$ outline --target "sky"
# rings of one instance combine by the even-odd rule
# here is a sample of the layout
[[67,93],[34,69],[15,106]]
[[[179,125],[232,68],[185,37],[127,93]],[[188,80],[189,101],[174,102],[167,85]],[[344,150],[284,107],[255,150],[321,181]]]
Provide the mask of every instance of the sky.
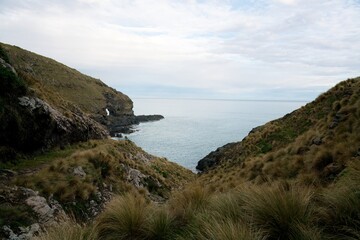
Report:
[[0,41],[23,48],[54,59],[93,77],[98,78],[110,86],[134,98],[187,98],[236,99],[311,100],[340,81],[360,75],[360,0],[181,0],[0,0]]

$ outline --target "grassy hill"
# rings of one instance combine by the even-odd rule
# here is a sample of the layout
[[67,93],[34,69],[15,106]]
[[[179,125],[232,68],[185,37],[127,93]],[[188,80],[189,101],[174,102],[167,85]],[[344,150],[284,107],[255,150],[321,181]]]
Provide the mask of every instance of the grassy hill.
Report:
[[319,96],[316,100],[281,118],[267,123],[254,129],[242,141],[225,146],[208,156],[216,162],[215,166],[207,170],[200,178],[203,182],[212,183],[213,187],[227,188],[248,181],[259,184],[266,182],[280,180],[292,180],[308,184],[325,185],[332,182],[344,169],[350,162],[358,160],[360,156],[360,78],[354,78],[340,83],[325,93]]
[[132,109],[133,105],[131,99],[127,96],[109,87],[101,81],[85,75],[52,59],[36,54],[18,47],[0,43],[8,58],[9,62],[15,69],[20,77],[23,78],[34,93],[40,98],[47,102],[54,107],[63,112],[69,111],[69,104],[74,106],[96,118],[106,114],[106,107],[110,111],[111,115],[117,116],[128,115],[133,115]]
[[360,134],[360,78],[343,81],[307,105],[283,117],[256,128],[240,142],[227,145],[208,155],[216,163],[183,188],[174,192],[166,203],[160,205],[145,201],[141,196],[131,194],[120,196],[110,203],[101,215],[85,227],[76,226],[70,221],[53,229],[37,238],[42,240],[55,239],[64,239],[56,236],[64,236],[68,239],[201,239],[287,240],[360,239]]

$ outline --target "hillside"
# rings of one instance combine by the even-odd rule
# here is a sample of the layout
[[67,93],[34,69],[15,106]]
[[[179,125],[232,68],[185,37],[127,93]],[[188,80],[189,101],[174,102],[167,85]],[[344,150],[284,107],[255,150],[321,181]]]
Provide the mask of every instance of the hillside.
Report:
[[360,155],[359,151],[360,141],[359,129],[360,109],[360,77],[342,82],[307,105],[281,118],[254,129],[241,142],[228,144],[209,154],[197,165],[204,171],[184,188],[173,192],[168,201],[161,205],[146,201],[140,195],[128,194],[115,198],[93,222],[83,227],[78,226],[71,220],[39,236],[38,240],[63,239],[104,239],[108,240],[123,239],[179,239],[216,240],[220,239],[235,240],[287,240],[360,239]]
[[1,43],[0,45],[4,50],[8,56],[9,62],[14,68],[20,77],[23,78],[34,93],[39,97],[64,113],[68,111],[67,104],[69,103],[95,118],[99,118],[106,115],[106,107],[111,115],[120,117],[125,115],[133,115],[133,104],[130,98],[122,93],[115,90],[109,87],[101,81],[85,75],[52,59],[45,57],[39,55],[17,47]]
[[341,82],[325,93],[319,96],[316,100],[281,118],[255,128],[240,142],[228,144],[211,153],[198,163],[198,168],[205,171],[200,178],[204,182],[213,184],[213,187],[227,188],[241,183],[250,181],[259,184],[270,181],[287,179],[309,184],[325,185],[332,182],[344,169],[349,163],[360,158],[360,77]]
[[[97,80],[83,75],[55,61],[9,45],[0,44],[0,239],[72,240],[171,239],[291,240],[360,239],[360,78],[349,79],[338,84],[312,102],[285,116],[255,128],[242,141],[228,144],[211,153],[199,162],[198,167],[202,172],[196,178],[195,173],[165,159],[150,155],[127,139],[119,141],[109,139],[108,131],[128,131],[129,124],[161,118],[161,116],[133,116],[131,100]],[[84,97],[75,96],[79,90],[93,95]],[[110,112],[110,117],[105,114],[107,108]]]
[[[116,141],[109,138],[109,131],[115,130],[128,131],[130,124],[159,119],[163,116],[156,115],[144,116],[134,116],[132,109],[132,101],[125,95],[107,86],[99,80],[84,75],[55,61],[13,46],[0,44],[0,239],[29,239],[51,226],[73,219],[81,223],[92,221],[114,197],[128,193],[136,194],[149,201],[161,203],[168,199],[171,191],[180,188],[194,178],[194,173],[168,160],[150,155],[128,140]],[[110,112],[110,116],[106,114],[106,109]]]

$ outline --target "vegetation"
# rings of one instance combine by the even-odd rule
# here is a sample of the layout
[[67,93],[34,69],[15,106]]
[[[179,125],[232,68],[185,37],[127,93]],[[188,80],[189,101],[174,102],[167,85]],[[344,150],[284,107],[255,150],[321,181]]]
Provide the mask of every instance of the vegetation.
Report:
[[[54,150],[45,154],[35,155],[32,160],[25,159],[15,166],[15,169],[20,169],[29,168],[28,162],[33,163],[35,168],[39,168],[39,164],[43,164],[39,170],[35,169],[33,174],[17,177],[14,181],[16,185],[38,190],[43,196],[52,196],[62,204],[64,205],[66,210],[71,212],[77,217],[81,219],[86,212],[86,203],[92,200],[99,201],[98,197],[98,193],[102,191],[109,191],[113,194],[119,194],[131,191],[138,191],[145,195],[149,193],[166,199],[169,196],[170,190],[181,186],[193,178],[194,173],[164,159],[154,157],[146,153],[130,141],[126,140],[122,141],[116,141],[110,140],[95,140],[70,146],[65,149]],[[133,179],[129,179],[130,169],[134,169],[143,175],[139,179],[138,188],[134,187]],[[78,175],[74,174],[75,169],[81,168],[86,175]],[[164,176],[158,171],[171,173]],[[75,206],[73,202],[77,203]]]
[[[311,103],[283,117],[256,128],[240,142],[224,146],[217,153],[217,165],[195,178],[192,172],[164,159],[149,155],[130,141],[94,140],[28,153],[20,152],[13,146],[24,145],[25,139],[33,139],[27,148],[32,149],[40,140],[35,133],[41,130],[42,122],[24,116],[12,101],[23,94],[33,94],[42,98],[61,111],[65,115],[74,116],[78,110],[96,117],[102,116],[106,105],[118,101],[126,103],[118,109],[120,114],[131,114],[131,100],[100,82],[54,61],[12,46],[0,44],[0,57],[15,67],[18,75],[5,66],[0,65],[0,167],[18,171],[17,175],[5,169],[0,188],[0,225],[6,224],[16,228],[34,223],[36,216],[32,209],[17,202],[1,197],[12,188],[7,186],[25,187],[38,191],[41,196],[57,200],[73,219],[46,230],[36,239],[98,239],[102,240],[121,239],[245,239],[277,240],[360,239],[360,78],[350,79],[340,83]],[[105,209],[94,220],[90,208],[90,201],[101,208],[109,201]],[[13,138],[4,136],[7,130],[15,133]]]
[[201,175],[199,180],[204,183],[211,183],[212,187],[219,190],[230,189],[244,182],[250,181],[257,184],[261,184],[284,179],[311,185],[325,186],[333,181],[345,168],[348,162],[359,158],[360,136],[360,84],[360,78],[355,78],[340,83],[319,97],[314,101],[291,113],[257,128],[240,142],[223,148],[218,155],[220,159],[216,167],[207,171]]
[[106,106],[110,109],[109,101],[117,105],[112,107],[111,110],[119,115],[122,114],[132,114],[132,101],[125,95],[107,86],[99,80],[82,74],[76,70],[68,67],[49,58],[44,57],[17,47],[1,43],[0,57],[4,54],[16,70],[21,78],[29,85],[36,96],[47,102],[53,107],[65,114],[79,109],[82,111],[95,117],[106,114],[105,110]]
[[[359,201],[360,181],[360,165],[358,160],[345,169],[347,173],[343,175],[333,184],[324,189],[314,188],[281,182],[265,185],[245,184],[225,193],[213,192],[198,185],[187,187],[183,193],[174,193],[169,202],[160,206],[145,200],[139,195],[124,195],[113,200],[90,228],[96,239],[215,239],[280,239],[293,240],[342,239],[358,239],[360,231],[360,206]],[[79,239],[70,237],[67,239]]]

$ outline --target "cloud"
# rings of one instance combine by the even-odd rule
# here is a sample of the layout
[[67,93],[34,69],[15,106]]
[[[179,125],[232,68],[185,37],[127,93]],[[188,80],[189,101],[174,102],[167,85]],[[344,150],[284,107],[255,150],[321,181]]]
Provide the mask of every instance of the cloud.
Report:
[[196,97],[197,93],[236,98],[242,98],[242,94],[251,92],[253,96],[271,98],[275,88],[285,91],[291,89],[300,90],[313,89],[324,90],[339,80],[358,75],[358,68],[360,64],[360,21],[360,4],[354,0],[280,0],[240,1],[152,0],[143,1],[137,0],[106,0],[50,1],[34,0],[16,1],[4,0],[0,12],[0,41],[14,44],[53,58],[100,78],[110,85],[119,89],[130,89],[133,94],[144,86],[161,86],[165,89],[178,89]]

